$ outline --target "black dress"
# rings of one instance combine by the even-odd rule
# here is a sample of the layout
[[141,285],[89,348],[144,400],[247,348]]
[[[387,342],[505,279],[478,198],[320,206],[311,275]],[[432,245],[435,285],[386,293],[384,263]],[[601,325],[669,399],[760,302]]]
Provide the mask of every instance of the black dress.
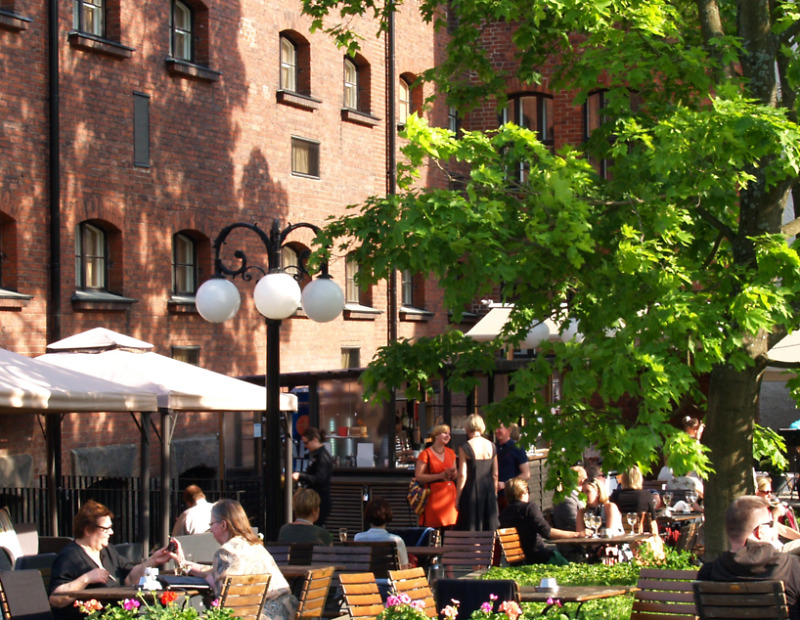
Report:
[[333,460],[326,447],[322,446],[309,454],[309,463],[305,471],[299,474],[298,481],[302,486],[315,490],[321,498],[319,519],[315,522],[317,526],[324,527],[331,510],[331,501],[330,486],[333,464]]
[[490,531],[495,530],[499,527],[497,499],[494,480],[492,473],[496,447],[492,444],[492,457],[488,459],[476,459],[471,446],[468,441],[462,446],[467,460],[467,473],[465,485],[459,498],[458,517],[455,529],[465,531]]

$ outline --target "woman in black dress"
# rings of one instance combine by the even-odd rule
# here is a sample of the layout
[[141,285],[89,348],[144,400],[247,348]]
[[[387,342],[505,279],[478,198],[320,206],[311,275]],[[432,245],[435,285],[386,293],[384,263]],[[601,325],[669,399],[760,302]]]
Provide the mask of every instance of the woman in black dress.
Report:
[[314,427],[309,427],[302,434],[302,439],[309,453],[309,463],[305,472],[293,472],[293,479],[299,482],[302,486],[315,490],[320,495],[320,513],[316,525],[323,527],[331,510],[331,503],[330,486],[333,464],[332,456],[323,445],[325,438],[324,432]]
[[457,497],[458,517],[455,529],[470,531],[488,531],[497,529],[499,525],[498,516],[498,509],[496,497],[498,484],[498,465],[495,444],[481,436],[486,429],[481,415],[474,414],[467,417],[465,428],[468,440],[458,451]]

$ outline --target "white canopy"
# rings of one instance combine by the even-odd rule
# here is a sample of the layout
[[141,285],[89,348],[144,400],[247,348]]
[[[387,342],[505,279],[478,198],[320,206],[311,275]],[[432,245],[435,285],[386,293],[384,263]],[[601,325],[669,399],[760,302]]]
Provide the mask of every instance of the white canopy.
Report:
[[[59,341],[48,346],[48,350],[55,351],[41,356],[36,359],[54,366],[76,370],[122,384],[131,388],[156,394],[159,407],[177,411],[263,411],[266,407],[266,388],[259,386],[148,351],[154,345],[102,328],[96,328]],[[297,398],[294,394],[282,393],[280,404],[283,411],[297,411]]]
[[18,413],[29,412],[40,413],[147,411],[157,411],[156,397],[152,393],[116,383],[70,369],[59,368],[0,348],[0,413]]

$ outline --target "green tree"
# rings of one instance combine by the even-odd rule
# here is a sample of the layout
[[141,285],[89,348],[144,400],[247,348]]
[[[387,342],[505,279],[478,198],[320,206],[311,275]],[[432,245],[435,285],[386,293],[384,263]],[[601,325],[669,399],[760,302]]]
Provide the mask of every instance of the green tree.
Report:
[[[763,2],[580,0],[420,0],[421,15],[442,27],[448,9],[457,15],[444,62],[427,73],[451,102],[466,104],[492,96],[502,106],[505,83],[511,76],[535,85],[549,59],[559,59],[551,87],[573,91],[578,105],[597,87],[606,87],[604,122],[584,147],[549,152],[530,131],[509,124],[495,131],[465,133],[460,139],[420,121],[409,123],[398,196],[374,197],[328,227],[323,241],[345,240],[355,246],[363,280],[385,279],[395,267],[433,275],[443,287],[447,306],[455,312],[499,282],[506,301],[515,305],[503,338],[483,345],[454,332],[386,347],[374,365],[369,385],[377,391],[409,379],[423,383],[449,365],[453,386],[468,384],[467,369],[491,367],[493,353],[507,341],[520,342],[534,321],[551,316],[564,330],[576,319],[584,340],[552,343],[550,359],[540,356],[513,376],[514,391],[487,414],[505,420],[531,411],[529,431],[551,441],[550,464],[560,476],[588,443],[600,448],[609,467],[651,463],[665,442],[673,467],[706,473],[707,547],[712,555],[723,549],[722,515],[731,498],[753,490],[750,472],[760,384],[770,346],[800,325],[800,259],[788,236],[800,228],[795,221],[782,227],[784,207],[796,184],[800,162],[795,89],[800,76],[796,40],[800,27],[800,6],[792,0]],[[366,12],[384,19],[399,5],[368,0],[304,0],[304,11],[351,48],[358,42],[337,20]],[[667,423],[672,411],[689,398],[706,406],[706,452]],[[466,170],[458,190],[421,189],[412,184],[416,170],[427,165]],[[516,68],[496,68],[483,43],[493,30],[511,21]],[[553,369],[566,372],[562,400],[554,405],[541,400],[542,389]],[[623,421],[618,403],[626,394],[638,402],[638,418],[633,426]],[[586,154],[613,161],[613,176],[601,179],[588,162]],[[699,387],[700,377],[710,377],[707,400]],[[521,181],[510,171],[527,170]],[[631,106],[632,92],[641,103]]]

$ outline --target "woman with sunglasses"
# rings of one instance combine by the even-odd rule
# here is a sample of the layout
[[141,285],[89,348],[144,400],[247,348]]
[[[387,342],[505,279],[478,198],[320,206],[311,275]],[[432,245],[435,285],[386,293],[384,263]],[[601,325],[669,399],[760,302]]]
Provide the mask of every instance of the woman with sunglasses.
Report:
[[113,532],[112,520],[114,515],[107,507],[93,500],[89,500],[82,505],[73,521],[74,541],[66,545],[54,560],[49,587],[49,599],[55,620],[78,620],[84,616],[73,606],[74,598],[59,595],[59,592],[98,587],[130,586],[138,584],[147,567],[159,566],[171,559],[177,560],[178,556],[164,548],[158,550],[141,563],[134,565],[121,556],[108,542]]

